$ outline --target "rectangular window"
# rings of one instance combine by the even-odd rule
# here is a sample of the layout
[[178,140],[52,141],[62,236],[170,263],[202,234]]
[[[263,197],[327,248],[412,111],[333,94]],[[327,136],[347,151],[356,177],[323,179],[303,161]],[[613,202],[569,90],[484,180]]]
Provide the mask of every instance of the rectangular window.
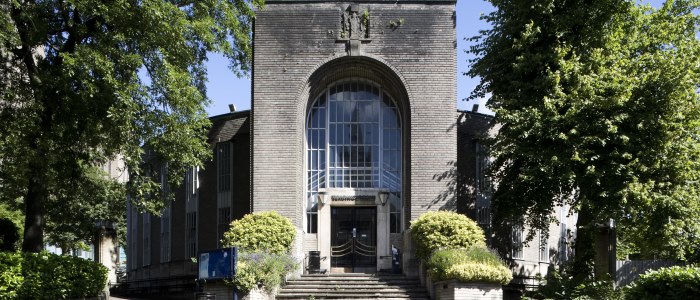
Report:
[[307,226],[306,233],[317,233],[318,227],[317,229],[318,208],[317,197],[317,193],[311,192],[307,192],[308,197],[307,200]]
[[492,185],[491,184],[490,176],[488,176],[488,169],[490,165],[490,160],[485,146],[478,142],[476,142],[476,177],[478,192],[485,194],[490,194]]
[[513,227],[512,238],[512,244],[511,257],[514,259],[522,259],[523,257],[523,227],[518,225]]
[[484,231],[486,237],[487,243],[488,245],[490,238],[491,231],[490,224],[491,217],[490,214],[490,207],[488,206],[477,206],[476,210],[477,216],[477,223]]
[[197,253],[197,221],[198,207],[199,171],[199,167],[194,167],[187,172],[186,179],[186,222],[185,226],[186,252],[186,257],[196,257]]
[[231,143],[227,142],[218,144],[217,160],[218,172],[218,191],[221,192],[230,191],[231,187]]
[[231,220],[231,205],[232,199],[231,186],[232,154],[231,143],[228,142],[218,143],[217,160],[217,184],[218,188],[217,197],[217,243],[218,247],[222,247],[221,241],[225,232],[228,230]]
[[219,247],[223,247],[223,244],[222,246],[221,241],[223,238],[224,234],[228,229],[230,225],[231,221],[231,211],[230,207],[220,207],[218,210],[218,218],[219,222],[217,228],[219,235],[217,241]]
[[163,195],[165,195],[170,192],[169,191],[169,185],[167,181],[168,177],[168,166],[167,162],[161,163],[160,178],[161,187]]
[[564,206],[560,207],[560,213],[559,220],[560,224],[559,243],[559,253],[561,262],[566,262],[568,259],[568,242],[567,221],[568,209],[565,204]]
[[539,244],[539,261],[542,262],[549,262],[549,247],[548,236],[546,236],[546,234],[541,231],[540,231],[539,235],[540,239]]
[[[306,165],[306,178],[307,182],[306,195],[306,233],[317,233],[318,206],[317,201],[318,190],[326,187],[326,170],[327,166],[326,153],[326,145],[327,135],[326,128],[327,122],[325,94],[322,94],[311,109],[307,126],[306,142],[307,148]],[[331,126],[331,133],[330,137],[334,142],[337,136],[332,133],[336,131],[336,125]],[[331,148],[330,152],[333,156],[337,148]],[[335,102],[332,102],[331,109],[335,109]],[[335,119],[334,115],[330,118]],[[333,176],[331,180],[336,179]],[[331,161],[336,161],[332,158]]]
[[150,223],[151,218],[150,213],[142,213],[143,223],[143,249],[142,247],[143,253],[143,266],[147,266],[151,264],[151,221]]
[[401,210],[402,206],[400,194],[399,192],[394,192],[389,194],[390,212],[390,233],[402,233],[401,218]]
[[161,226],[160,253],[161,263],[170,261],[171,249],[171,230],[170,232],[171,224],[171,203],[169,203],[164,209],[161,215]]
[[[374,188],[379,187],[378,177],[379,171],[378,156],[380,125],[378,113],[381,104],[373,99],[377,96],[366,92],[357,94],[351,99],[343,96],[352,93],[336,94],[332,87],[329,102],[328,138],[330,171],[332,176],[327,183],[330,188]],[[309,129],[307,135],[310,152],[316,151],[316,145],[321,149],[325,149],[325,122],[319,122],[323,127]],[[372,90],[370,86],[361,84],[356,87],[363,91]],[[318,131],[322,138],[316,143],[313,131]],[[320,108],[312,108],[312,116],[316,114],[314,109],[319,109],[321,115],[324,111]],[[325,162],[325,152],[318,156]],[[339,89],[351,88],[340,85]],[[309,164],[310,172],[315,165]],[[325,170],[324,164],[319,170]]]
[[[382,129],[381,142],[382,147],[381,167],[382,173],[379,179],[382,188],[388,188],[391,192],[389,197],[390,207],[390,233],[402,233],[402,211],[401,184],[402,180],[401,175],[401,129],[397,117],[399,113],[395,107],[387,106],[383,106],[381,110],[383,115],[381,127]],[[389,97],[384,93],[384,101],[389,101]]]

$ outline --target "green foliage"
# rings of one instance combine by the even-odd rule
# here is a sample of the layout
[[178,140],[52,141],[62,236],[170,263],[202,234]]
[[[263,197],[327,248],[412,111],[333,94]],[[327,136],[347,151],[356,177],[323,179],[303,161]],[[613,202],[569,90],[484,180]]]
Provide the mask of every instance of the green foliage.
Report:
[[272,292],[282,284],[286,275],[291,272],[297,269],[299,264],[293,257],[287,254],[276,254],[264,252],[258,252],[256,253],[242,253],[239,257],[237,268],[237,273],[233,280],[232,284],[236,285],[239,290],[245,293],[258,286],[262,285],[267,292]]
[[0,252],[0,300],[18,299],[18,290],[23,286],[24,278],[22,275],[22,266],[21,266],[23,255],[19,253],[5,252]]
[[643,300],[650,299],[696,299],[700,293],[700,267],[683,267],[673,266],[675,267],[664,268],[641,275],[639,279],[633,282],[626,292],[626,299],[638,299]]
[[446,248],[469,248],[473,246],[485,247],[485,239],[483,231],[476,223],[467,217],[458,213],[443,211],[429,212],[422,215],[411,224],[411,234],[416,246],[418,258],[427,259],[433,251]]
[[448,249],[435,251],[426,263],[430,277],[435,281],[449,280],[454,279],[465,282],[485,282],[505,285],[512,280],[512,271],[506,267],[503,261],[494,253],[485,248],[479,247],[474,247],[467,249]]
[[16,250],[16,246],[20,236],[18,230],[17,226],[10,220],[5,218],[0,218],[0,251],[4,251],[11,252]]
[[595,280],[588,280],[581,282],[576,282],[571,275],[569,271],[565,270],[563,272],[555,271],[552,267],[544,281],[545,283],[538,286],[536,290],[527,292],[525,299],[558,299],[597,300],[622,300],[624,297],[624,289],[614,289],[614,281],[608,277]]
[[290,252],[296,233],[295,228],[289,219],[280,215],[279,213],[273,211],[269,212],[260,212],[249,214],[238,220],[233,221],[229,230],[224,233],[223,244],[228,247],[238,247],[243,251],[252,253],[257,252],[267,252],[275,254],[285,254]]
[[289,219],[276,212],[272,211],[249,214],[238,220],[233,221],[229,230],[224,233],[223,244],[227,247],[239,247],[240,251],[237,267],[237,273],[232,282],[244,293],[262,284],[269,293],[282,283],[286,274],[293,271],[298,267],[298,263],[289,255],[296,233],[295,228]]
[[[86,168],[82,173],[81,178],[76,178],[66,186],[58,189],[60,195],[71,195],[72,199],[81,199],[77,201],[50,201],[46,207],[51,213],[46,215],[45,234],[45,242],[58,246],[66,251],[79,249],[82,243],[94,241],[97,222],[105,223],[109,222],[118,230],[123,230],[116,235],[121,239],[125,238],[126,215],[126,186],[109,178],[104,170],[92,168]],[[53,199],[55,195],[51,195],[48,199]],[[81,211],[77,215],[75,211]],[[96,197],[92,195],[101,195]]]
[[107,269],[101,264],[75,257],[54,255],[46,252],[38,253],[10,253],[2,252],[0,256],[0,299],[60,299],[94,297],[98,295],[105,287],[107,280]]
[[487,105],[495,111],[499,131],[489,144],[494,161],[490,171],[500,182],[491,200],[495,235],[507,237],[513,223],[525,223],[530,238],[540,229],[547,229],[551,222],[551,212],[558,205],[567,204],[579,215],[577,227],[578,240],[574,263],[583,267],[581,273],[592,274],[591,256],[592,227],[611,218],[616,219],[621,237],[641,252],[658,253],[669,258],[685,259],[700,247],[700,137],[700,98],[698,94],[700,76],[699,1],[668,1],[659,9],[637,5],[634,1],[622,0],[567,1],[559,0],[511,1],[490,0],[497,10],[482,17],[494,27],[471,40],[478,42],[469,50],[475,57],[468,75],[482,78],[470,99],[489,97]]
[[[0,219],[4,219],[9,220],[13,223],[17,237],[17,241],[11,250],[3,248],[0,251],[13,251],[21,247],[20,238],[23,233],[24,223],[24,215],[19,210],[15,210],[10,208],[6,204],[0,203]],[[6,234],[7,235],[13,235],[9,232],[8,228],[0,230],[0,235]],[[10,224],[5,225],[10,227]]]
[[[202,161],[211,155],[205,138],[209,122],[204,108],[208,103],[205,86],[207,75],[205,64],[208,52],[218,52],[228,58],[232,69],[239,75],[245,75],[250,68],[251,32],[254,10],[263,6],[263,0],[223,1],[165,1],[155,0],[133,1],[122,0],[110,1],[87,0],[51,1],[5,1],[0,6],[0,109],[0,181],[0,202],[26,211],[27,224],[33,224],[24,250],[37,252],[42,246],[42,222],[61,222],[67,215],[92,207],[96,209],[111,205],[115,190],[105,181],[94,176],[105,162],[122,159],[130,173],[130,182],[127,188],[133,205],[157,214],[172,197],[171,189],[163,193],[151,165],[141,163],[147,154],[168,162],[167,182],[173,188],[182,182],[185,170],[193,166],[203,166]],[[95,194],[79,192],[86,182]],[[90,215],[103,215],[95,210]],[[149,152],[145,154],[144,145],[148,146]]]

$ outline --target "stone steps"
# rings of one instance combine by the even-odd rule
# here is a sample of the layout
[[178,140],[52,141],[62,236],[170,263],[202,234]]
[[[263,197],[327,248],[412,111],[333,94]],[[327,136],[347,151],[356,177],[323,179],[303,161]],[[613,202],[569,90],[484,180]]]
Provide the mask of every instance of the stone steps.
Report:
[[282,287],[275,299],[295,300],[306,299],[351,299],[355,300],[368,299],[402,299],[429,300],[430,298],[427,292],[417,279],[408,279],[400,275],[350,274],[310,275],[303,275],[298,279],[289,280],[286,286]]

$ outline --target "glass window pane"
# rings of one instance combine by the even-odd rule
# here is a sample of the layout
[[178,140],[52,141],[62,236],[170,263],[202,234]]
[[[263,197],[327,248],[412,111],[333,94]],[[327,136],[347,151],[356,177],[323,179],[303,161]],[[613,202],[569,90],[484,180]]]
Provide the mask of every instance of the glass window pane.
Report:
[[318,141],[319,149],[324,149],[326,145],[325,141],[326,139],[326,134],[325,130],[319,130],[318,133]]

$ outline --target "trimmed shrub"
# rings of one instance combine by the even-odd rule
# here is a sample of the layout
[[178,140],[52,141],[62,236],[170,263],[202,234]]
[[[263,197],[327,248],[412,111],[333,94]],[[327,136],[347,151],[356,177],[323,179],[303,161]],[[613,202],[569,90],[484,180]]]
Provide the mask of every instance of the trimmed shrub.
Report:
[[448,249],[435,251],[427,262],[428,272],[429,276],[435,281],[451,280],[453,279],[464,282],[485,282],[505,285],[512,280],[512,272],[508,269],[497,255],[482,247],[473,247],[469,249]]
[[452,212],[441,211],[429,212],[422,215],[411,224],[411,233],[417,249],[417,256],[422,259],[427,259],[434,250],[449,248],[454,249],[466,249],[475,246],[482,247],[486,246],[483,230],[473,221],[464,215]]
[[224,235],[224,245],[228,247],[236,246],[240,248],[236,275],[230,283],[235,284],[240,291],[246,293],[259,285],[263,285],[267,291],[271,292],[282,283],[286,274],[295,270],[299,264],[293,257],[289,255],[296,234],[296,230],[289,219],[282,216],[276,212],[261,212],[246,215],[242,219],[231,222],[231,227]]
[[632,283],[625,293],[625,299],[697,299],[700,294],[700,267],[685,267],[673,266],[675,267],[664,268],[654,271],[648,272]]
[[274,212],[262,212],[249,214],[238,220],[233,221],[229,230],[224,233],[223,244],[228,247],[238,247],[241,251],[250,253],[257,252],[266,252],[276,254],[282,254],[290,252],[296,233],[295,229],[290,220],[273,211]]
[[0,299],[61,299],[95,297],[102,291],[106,284],[107,278],[107,268],[98,263],[71,256],[61,256],[43,252],[41,253],[0,253],[0,293]]
[[261,252],[262,253],[243,253],[239,255],[237,266],[237,273],[232,282],[241,292],[246,293],[260,284],[264,286],[265,290],[270,293],[283,282],[285,275],[297,269],[298,263],[294,258],[286,254],[273,254]]

